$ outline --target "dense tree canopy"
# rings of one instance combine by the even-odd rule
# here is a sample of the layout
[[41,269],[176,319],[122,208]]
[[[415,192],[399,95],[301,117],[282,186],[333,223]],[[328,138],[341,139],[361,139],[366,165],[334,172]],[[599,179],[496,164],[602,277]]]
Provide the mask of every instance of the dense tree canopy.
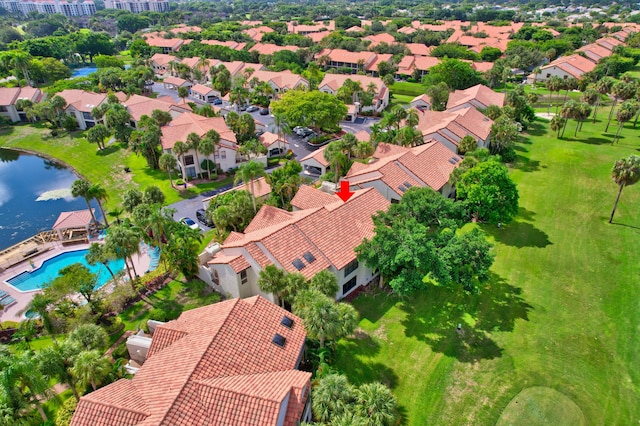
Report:
[[271,107],[274,114],[282,116],[290,126],[305,126],[329,132],[337,130],[339,121],[345,117],[347,112],[347,108],[343,102],[333,95],[317,91],[312,91],[306,92],[294,90],[290,90],[282,95],[280,100],[272,102]]

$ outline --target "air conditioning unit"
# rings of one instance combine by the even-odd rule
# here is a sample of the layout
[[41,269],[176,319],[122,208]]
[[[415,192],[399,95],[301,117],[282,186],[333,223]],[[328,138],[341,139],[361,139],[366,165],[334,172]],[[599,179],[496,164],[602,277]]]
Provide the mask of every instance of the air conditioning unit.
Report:
[[221,246],[219,243],[215,243],[206,247],[205,250],[208,253],[213,256],[213,255],[221,250]]

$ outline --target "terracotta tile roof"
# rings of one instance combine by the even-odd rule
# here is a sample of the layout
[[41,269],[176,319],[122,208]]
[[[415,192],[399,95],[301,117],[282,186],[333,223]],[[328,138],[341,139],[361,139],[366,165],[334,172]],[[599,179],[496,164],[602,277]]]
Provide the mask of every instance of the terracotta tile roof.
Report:
[[323,31],[321,32],[317,32],[308,34],[304,37],[307,37],[311,39],[316,43],[318,43],[323,39],[331,34],[331,31]]
[[[185,312],[178,319],[158,326],[155,331],[147,360],[132,380],[122,379],[81,398],[71,424],[75,426],[104,425],[275,425],[281,405],[287,396],[298,398],[284,413],[289,422],[299,420],[307,398],[311,374],[295,370],[305,341],[305,332],[299,318],[257,295],[248,299],[233,299]],[[159,349],[165,333],[175,335],[177,331],[182,337]],[[283,347],[276,346],[271,340],[276,332],[286,339]],[[279,324],[284,314],[294,321],[291,329]]]
[[425,94],[421,95],[419,95],[412,99],[412,100],[410,103],[410,105],[412,105],[417,102],[421,101],[425,103],[430,106],[431,106],[431,99],[429,95]]
[[419,70],[424,71],[428,70],[434,66],[438,65],[441,59],[428,56],[415,56],[414,64],[415,68]]
[[[61,212],[53,226],[52,229],[56,230],[60,230],[70,228],[76,228],[85,227],[92,223],[92,216],[90,211],[87,209],[85,210],[74,211],[66,212]],[[93,208],[92,211],[96,211]]]
[[457,107],[464,104],[468,104],[473,101],[475,101],[487,108],[490,105],[496,105],[500,107],[504,107],[505,98],[505,94],[496,92],[488,87],[481,84],[479,84],[464,90],[454,90],[449,96],[446,108],[449,109]]
[[20,99],[27,99],[33,102],[37,102],[42,98],[42,93],[39,89],[27,86],[20,88],[21,87],[7,88],[9,87],[0,88],[0,106],[8,106],[13,105]]
[[190,111],[191,109],[187,104],[178,104],[172,97],[162,97],[154,99],[138,95],[133,95],[122,103],[129,111],[134,121],[139,121],[143,115],[151,116],[152,112],[155,110],[160,110],[166,112],[173,110],[176,110],[182,112]]
[[406,26],[408,27],[403,27],[399,29],[398,30],[399,33],[410,35],[417,31],[416,30],[415,28],[411,26]]
[[272,263],[263,251],[258,247],[256,243],[248,243],[245,247],[250,256],[257,262],[259,266],[263,269]]
[[328,167],[329,163],[324,157],[324,149],[326,148],[326,144],[325,146],[313,151],[299,161],[302,162],[308,160],[313,159],[324,167]]
[[331,21],[322,21],[314,22],[310,25],[304,24],[298,24],[291,21],[287,22],[288,32],[291,33],[303,33],[320,32],[324,28],[331,31],[335,30],[335,23],[332,19]]
[[364,91],[367,90],[368,86],[372,83],[375,85],[377,94],[375,95],[379,97],[384,88],[387,88],[381,78],[354,74],[353,75],[347,74],[334,74],[326,73],[322,81],[318,87],[321,88],[325,85],[335,92],[342,86],[347,79],[360,83]]
[[178,62],[178,58],[172,55],[166,54],[156,53],[151,57],[151,61],[161,66],[166,65],[171,62],[173,61]]
[[372,35],[364,37],[364,41],[365,40],[371,41],[370,47],[374,47],[378,45],[383,42],[389,44],[394,44],[396,43],[395,38],[391,35],[387,33],[380,33],[376,35]]
[[291,201],[292,207],[302,210],[323,207],[340,201],[336,195],[329,194],[325,192],[317,190],[311,186],[305,185],[301,185],[297,193]]
[[378,65],[383,62],[391,62],[393,58],[393,54],[377,54],[374,60],[367,65],[365,67],[365,71],[369,71],[378,72]]
[[[302,194],[297,201],[299,205],[300,197],[321,198],[328,203],[321,207],[306,209],[284,214],[290,214],[292,219],[275,224],[266,221],[264,228],[252,227],[252,232],[245,233],[243,238],[224,241],[223,250],[241,247],[247,248],[247,252],[262,253],[260,261],[252,254],[258,263],[266,263],[265,258],[274,259],[280,267],[290,272],[299,272],[309,279],[316,273],[332,265],[339,270],[355,259],[354,249],[365,237],[370,238],[373,234],[373,223],[370,217],[379,210],[385,210],[390,203],[372,188],[359,190],[345,203],[336,196],[329,195],[309,187],[302,189]],[[316,260],[310,263],[302,258],[305,252],[311,253]],[[291,262],[299,258],[304,266],[300,271]],[[336,227],[335,223],[341,223],[341,228]],[[304,195],[306,191],[316,193]],[[287,219],[284,215],[279,219]]]
[[370,134],[365,130],[361,130],[354,134],[354,135],[358,141],[365,142],[369,142],[371,138]]
[[211,259],[206,263],[211,264],[229,264],[236,273],[238,273],[251,267],[243,255],[225,255],[219,252]]
[[371,62],[375,60],[377,55],[375,52],[366,51],[356,52],[352,52],[342,49],[324,49],[315,55],[315,59],[319,58],[326,55],[334,62],[339,62],[343,63],[356,64],[362,60],[365,67]]
[[268,205],[263,205],[254,218],[244,231],[245,233],[249,233],[268,227],[286,222],[291,221],[294,216],[293,213]]
[[173,50],[178,50],[181,45],[185,43],[185,40],[172,38],[173,39],[167,39],[159,37],[150,37],[145,40],[149,46],[156,47],[165,48],[169,48]]
[[242,43],[237,42],[229,40],[229,41],[207,40],[202,40],[201,43],[204,44],[211,45],[215,45],[227,47],[234,50],[243,50],[247,43],[242,42]]
[[478,139],[487,140],[490,132],[493,121],[488,118],[481,113],[474,107],[468,107],[452,111],[443,111],[441,112],[428,110],[421,113],[420,119],[417,128],[426,137],[438,133],[444,136],[443,130],[446,129],[458,135],[462,130],[465,134],[470,134]]
[[250,81],[255,78],[262,82],[266,82],[271,83],[281,90],[290,90],[301,86],[305,87],[309,87],[308,81],[302,77],[288,70],[277,72],[262,70],[255,70],[247,80]]
[[493,62],[472,62],[472,68],[477,71],[483,73],[490,71],[493,68],[494,64]]
[[565,56],[558,58],[547,65],[541,67],[541,72],[549,68],[555,67],[559,68],[572,76],[579,79],[583,73],[592,71],[596,65],[594,62],[577,54],[572,54],[574,55]]
[[290,143],[278,137],[278,135],[271,132],[266,132],[258,137],[263,146],[265,146],[268,150],[274,143],[279,143],[283,145],[284,149],[288,149],[289,144]]
[[353,26],[351,27],[346,29],[345,32],[364,32],[364,29],[362,27],[358,26]]
[[188,81],[181,78],[173,76],[167,76],[161,81],[164,83],[168,83],[177,86],[181,86]]
[[193,92],[195,92],[204,95],[208,94],[211,92],[216,92],[213,88],[206,86],[202,84],[196,84],[189,89]]
[[430,55],[433,48],[432,46],[427,46],[423,44],[417,43],[407,43],[406,45],[407,47],[411,53],[411,55],[418,56],[428,56]]
[[268,55],[272,55],[277,52],[285,50],[294,52],[300,49],[296,46],[280,46],[273,44],[267,44],[257,43],[248,51],[252,52],[256,52],[259,54]]
[[162,132],[161,142],[163,149],[171,149],[177,140],[185,142],[188,135],[193,132],[202,137],[210,130],[215,130],[220,134],[221,140],[221,146],[228,148],[237,150],[235,135],[227,126],[223,117],[204,117],[190,112],[186,112],[173,119],[170,123],[161,128]]
[[66,100],[67,107],[72,106],[77,110],[81,112],[90,112],[97,106],[106,101],[107,97],[105,94],[95,93],[77,89],[67,89],[57,94]]

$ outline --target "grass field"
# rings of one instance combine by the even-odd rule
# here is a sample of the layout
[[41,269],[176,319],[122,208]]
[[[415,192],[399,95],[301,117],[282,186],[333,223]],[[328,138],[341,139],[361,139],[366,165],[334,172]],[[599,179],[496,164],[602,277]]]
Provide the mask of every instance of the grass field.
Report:
[[[105,207],[109,210],[122,202],[122,195],[127,189],[136,187],[143,189],[151,185],[155,185],[161,188],[166,197],[166,204],[170,204],[185,198],[191,198],[202,192],[210,190],[233,182],[233,178],[229,177],[218,181],[199,184],[180,191],[171,187],[168,175],[164,172],[148,168],[143,157],[134,154],[119,144],[112,144],[100,152],[95,145],[88,143],[84,137],[84,132],[78,131],[62,137],[56,138],[49,137],[49,130],[39,124],[34,125],[19,125],[0,130],[0,146],[41,153],[57,159],[70,166],[78,173],[90,181],[99,183],[107,190],[109,197]],[[130,167],[131,173],[125,173],[125,167]],[[173,175],[174,180],[179,177],[175,171]]]
[[[638,131],[627,125],[617,146],[609,145],[618,123],[614,122],[608,136],[603,134],[607,111],[602,111],[596,124],[586,123],[578,138],[556,139],[545,123],[532,126],[527,140],[517,146],[518,160],[510,172],[520,192],[520,215],[510,224],[499,228],[481,225],[496,245],[491,279],[478,296],[433,287],[404,301],[385,293],[371,293],[353,301],[361,316],[360,333],[339,343],[335,363],[355,384],[378,379],[391,386],[400,403],[406,425],[585,424],[625,425],[637,423],[640,416],[640,367],[637,361],[640,343],[636,336],[640,323],[638,261],[640,249],[640,185],[625,188],[613,225],[607,224],[617,189],[609,174],[614,161],[639,151]],[[573,135],[573,121],[567,126],[567,135]],[[462,333],[456,331],[457,324],[462,324]]]

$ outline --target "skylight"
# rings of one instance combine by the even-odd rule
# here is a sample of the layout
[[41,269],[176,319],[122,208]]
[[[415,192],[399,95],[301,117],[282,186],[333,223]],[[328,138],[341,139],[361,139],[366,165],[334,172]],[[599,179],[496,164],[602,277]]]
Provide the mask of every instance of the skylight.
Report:
[[403,184],[407,189],[412,187],[414,185],[412,185],[408,182],[405,181]]
[[309,263],[312,263],[317,259],[308,251],[303,254],[304,259]]
[[294,321],[290,318],[284,315],[281,321],[281,324],[288,328],[292,328]]
[[291,264],[299,271],[305,268],[306,266],[302,261],[301,259],[297,258]]
[[408,189],[406,188],[402,185],[401,185],[397,187],[399,188],[398,189],[403,193]]
[[271,341],[275,344],[281,347],[284,347],[286,340],[286,338],[281,335],[277,333],[276,333]]

